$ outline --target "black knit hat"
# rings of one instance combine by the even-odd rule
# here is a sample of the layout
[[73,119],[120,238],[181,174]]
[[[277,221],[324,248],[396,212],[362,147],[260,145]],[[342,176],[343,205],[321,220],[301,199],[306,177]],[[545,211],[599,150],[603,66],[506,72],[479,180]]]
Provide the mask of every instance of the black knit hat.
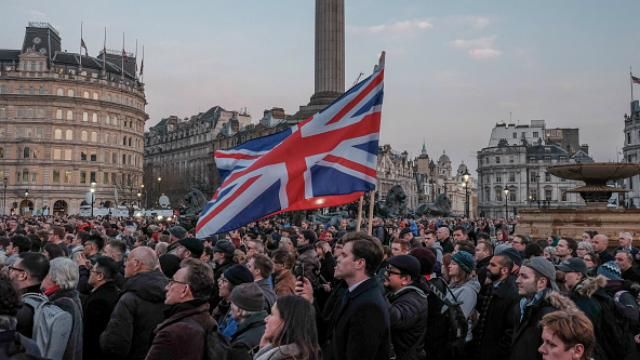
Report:
[[227,269],[224,273],[224,277],[233,285],[236,286],[245,283],[252,283],[254,280],[253,274],[252,274],[245,265],[235,264]]
[[419,278],[421,273],[421,269],[420,262],[414,256],[408,255],[397,255],[399,256],[394,256],[388,259],[388,264],[398,269],[403,273],[410,275],[414,280]]
[[256,283],[251,282],[239,285],[234,288],[231,293],[230,298],[231,303],[235,304],[239,308],[246,311],[260,311],[264,309],[264,293]]
[[165,276],[171,279],[175,273],[180,269],[180,261],[181,261],[179,257],[173,254],[165,254],[159,257],[159,261],[161,269]]
[[420,263],[421,269],[421,273],[424,275],[429,275],[433,273],[436,262],[436,256],[434,252],[431,248],[415,248],[410,251],[410,255],[416,257]]
[[178,241],[178,243],[190,251],[194,258],[199,258],[202,254],[204,250],[204,246],[201,240],[192,237],[188,237]]

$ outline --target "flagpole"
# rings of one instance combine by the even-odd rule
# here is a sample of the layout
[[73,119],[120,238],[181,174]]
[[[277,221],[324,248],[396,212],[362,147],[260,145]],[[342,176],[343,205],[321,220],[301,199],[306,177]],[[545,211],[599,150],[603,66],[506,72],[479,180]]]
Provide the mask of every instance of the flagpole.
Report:
[[123,31],[123,41],[122,45],[121,64],[121,80],[125,79],[124,78],[124,65],[125,47],[125,34]]
[[[368,217],[368,228],[367,232],[371,237],[372,233],[373,214],[374,210],[375,190],[375,189],[370,192],[370,193]],[[381,241],[384,239],[380,239]]]
[[82,50],[83,32],[83,23],[81,20],[81,37],[79,53],[79,66],[80,72],[82,69]]
[[134,77],[137,77],[137,67],[138,49],[138,39],[136,39],[135,46],[135,62],[134,73]]
[[358,210],[356,228],[356,232],[359,232],[361,228],[362,219],[363,201],[363,194],[361,194],[359,199]]
[[142,53],[141,68],[140,70],[141,82],[144,83],[144,72],[143,74],[144,67],[143,69],[144,65],[145,49],[143,44],[142,47]]
[[106,76],[106,48],[107,30],[105,25],[104,31],[104,35],[103,50],[103,71]]
[[632,68],[630,65],[630,88],[631,100],[631,104],[634,100],[633,89],[633,81]]

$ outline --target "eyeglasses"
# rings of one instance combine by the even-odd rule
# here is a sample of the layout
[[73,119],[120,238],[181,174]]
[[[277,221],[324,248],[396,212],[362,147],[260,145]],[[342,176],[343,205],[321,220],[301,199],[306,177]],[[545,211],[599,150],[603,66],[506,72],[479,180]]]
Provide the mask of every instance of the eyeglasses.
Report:
[[401,272],[397,271],[393,271],[390,267],[386,267],[386,269],[385,269],[387,274],[391,274],[401,276],[402,274]]
[[176,280],[172,278],[171,279],[170,278],[168,282],[169,284],[170,285],[171,285],[175,283],[181,284],[183,285],[187,285],[188,287],[189,283]]
[[26,272],[26,270],[24,269],[18,268],[13,266],[9,266],[9,271]]

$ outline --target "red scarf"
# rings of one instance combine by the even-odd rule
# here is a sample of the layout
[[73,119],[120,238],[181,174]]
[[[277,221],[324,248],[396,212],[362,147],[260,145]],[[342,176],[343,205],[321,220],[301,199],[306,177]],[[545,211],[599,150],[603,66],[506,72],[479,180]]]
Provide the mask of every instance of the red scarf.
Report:
[[50,296],[59,290],[60,290],[60,286],[58,286],[57,284],[44,290],[44,295],[46,296]]

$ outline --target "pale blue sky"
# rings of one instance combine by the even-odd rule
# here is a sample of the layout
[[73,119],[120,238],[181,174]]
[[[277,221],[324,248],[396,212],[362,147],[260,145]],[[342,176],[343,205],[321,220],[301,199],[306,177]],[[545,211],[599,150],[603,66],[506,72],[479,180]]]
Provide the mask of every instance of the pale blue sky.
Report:
[[[346,0],[346,83],[351,85],[359,72],[369,73],[381,49],[387,51],[387,67],[382,142],[417,155],[424,139],[431,156],[437,158],[444,148],[457,166],[461,159],[476,168],[475,152],[488,144],[490,131],[496,122],[509,119],[509,112],[513,112],[513,122],[527,123],[532,119],[545,119],[549,127],[580,127],[582,143],[588,143],[596,160],[614,160],[623,143],[623,115],[629,108],[629,65],[634,66],[640,75],[640,29],[637,18],[640,13],[640,2],[635,0],[445,1],[411,0]],[[37,1],[3,0],[0,48],[20,48],[28,20],[49,21],[61,32],[64,50],[78,52],[80,21],[84,21],[84,35],[90,54],[95,56],[102,47],[104,26],[108,31],[108,47],[119,49],[125,31],[127,51],[134,51],[136,37],[145,47],[145,81],[147,86],[149,126],[169,115],[188,116],[216,105],[231,109],[247,108],[256,121],[266,107],[281,106],[289,113],[294,113],[299,105],[307,103],[313,89],[313,0],[91,1]]]

